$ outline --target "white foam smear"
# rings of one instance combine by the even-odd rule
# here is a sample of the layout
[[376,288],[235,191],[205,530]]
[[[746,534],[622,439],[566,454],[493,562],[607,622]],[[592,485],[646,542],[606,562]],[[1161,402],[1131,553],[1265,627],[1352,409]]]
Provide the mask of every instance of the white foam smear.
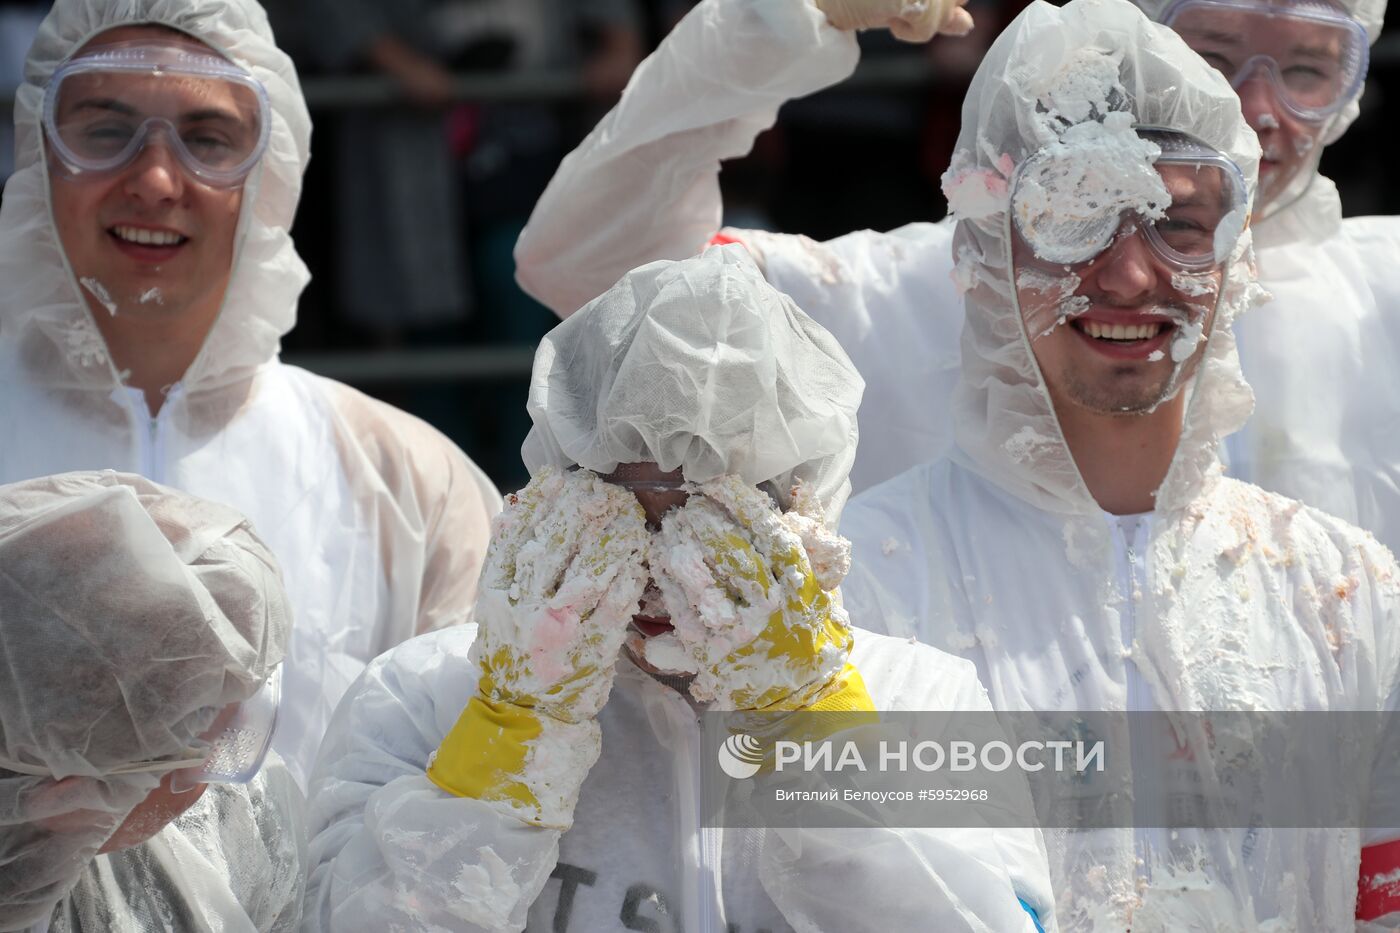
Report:
[[1057,140],[1042,149],[1019,177],[1011,202],[1018,228],[1038,255],[1049,262],[1085,262],[1100,254],[1119,228],[1119,218],[1126,212],[1149,219],[1161,218],[1172,199],[1154,163],[1160,152],[1159,147],[1136,134],[1133,114],[1119,111],[1107,114],[1101,122],[1088,122],[1066,128]]
[[116,316],[118,309],[116,304],[103,284],[95,278],[86,276],[79,279],[80,284],[108,311],[111,316]]
[[[1020,302],[1027,329],[1033,340],[1045,337],[1074,317],[1088,310],[1091,305],[1089,298],[1075,294],[1081,283],[1079,276],[1069,271],[1058,274],[1032,268],[1017,271],[1016,284],[1021,293]],[[1030,301],[1027,292],[1040,294],[1044,299]]]
[[[520,494],[509,497],[507,507],[495,522],[491,552],[483,571],[478,613],[482,618],[483,634],[473,646],[473,652],[495,652],[504,645],[528,657],[528,664],[513,665],[508,672],[511,691],[539,696],[573,671],[611,669],[623,639],[625,621],[635,612],[645,584],[644,554],[647,534],[640,508],[631,493],[583,470],[564,474],[552,470],[542,472]],[[601,708],[609,684],[603,677],[596,688],[584,688],[579,705]]]
[[157,305],[163,306],[164,302],[163,295],[159,286],[153,286],[138,296],[138,302],[142,304],[153,303]]
[[[779,613],[788,619],[799,602],[804,576],[797,567],[783,568],[784,556],[798,549],[808,554],[813,574],[824,590],[837,587],[850,566],[850,543],[827,529],[820,506],[799,487],[793,491],[792,510],[780,514],[765,494],[730,477],[687,487],[692,496],[684,507],[668,512],[653,542],[651,567],[673,622],[675,641],[661,641],[655,650],[646,645],[646,659],[672,670],[683,669],[675,647],[678,642],[696,675],[689,688],[692,697],[701,702],[724,702],[727,697],[742,694],[756,696],[774,688],[799,689],[810,676],[810,668],[795,669],[786,659],[762,651],[736,658],[733,653],[753,642]],[[834,675],[842,660],[836,645],[820,660]],[[792,624],[819,624],[815,619],[793,616]]]
[[1032,463],[1035,449],[1042,446],[1057,444],[1056,440],[1043,435],[1027,424],[1003,443],[1003,448],[1012,459],[1019,462]]
[[1173,289],[1181,294],[1193,297],[1200,297],[1206,295],[1214,295],[1217,287],[1217,280],[1214,273],[1173,272],[1171,278],[1171,284]]
[[1269,113],[1264,113],[1259,115],[1258,119],[1259,129],[1276,129],[1280,128],[1280,123],[1276,117]]

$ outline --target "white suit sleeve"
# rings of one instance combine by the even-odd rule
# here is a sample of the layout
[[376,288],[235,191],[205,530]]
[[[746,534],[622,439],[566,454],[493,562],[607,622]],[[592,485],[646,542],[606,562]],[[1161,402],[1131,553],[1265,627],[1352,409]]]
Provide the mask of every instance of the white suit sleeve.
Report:
[[722,207],[718,178],[721,161],[746,154],[758,134],[772,125],[781,104],[846,79],[854,69],[860,54],[853,34],[834,29],[810,0],[708,0],[697,6],[635,71],[619,103],[560,165],[514,249],[520,286],[564,317],[607,289],[631,268],[659,259],[681,259],[696,253],[720,228]]
[[381,931],[390,930],[515,931],[524,929],[528,909],[556,865],[560,832],[529,826],[478,800],[453,797],[429,783],[424,773],[428,760],[476,688],[476,668],[466,657],[476,626],[465,625],[414,639],[375,661],[344,697],[322,746],[312,784],[309,825],[311,857],[303,929],[309,931]]
[[[786,829],[767,832],[760,874],[766,891],[794,929],[865,931],[935,929],[942,931],[1036,931],[1030,907],[1045,931],[1057,930],[1045,847],[1037,830],[984,827],[969,828]],[[859,633],[853,660],[873,689],[877,707],[886,708],[991,712],[991,704],[970,663],[924,646],[882,639],[884,651],[861,652],[863,633]],[[893,774],[888,790],[908,788],[907,776]],[[1028,788],[1021,807],[1030,807]]]

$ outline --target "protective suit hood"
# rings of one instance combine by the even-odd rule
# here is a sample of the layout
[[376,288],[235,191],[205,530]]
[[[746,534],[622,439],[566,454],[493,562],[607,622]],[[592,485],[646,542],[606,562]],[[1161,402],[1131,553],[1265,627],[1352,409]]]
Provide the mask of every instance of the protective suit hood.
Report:
[[0,667],[8,673],[0,682],[0,866],[0,929],[17,929],[39,920],[73,886],[99,847],[162,777],[139,765],[187,758],[222,707],[251,697],[283,657],[290,623],[287,600],[273,555],[235,510],[156,485],[138,476],[107,471],[63,474],[0,487]]
[[44,91],[55,70],[98,34],[123,25],[162,25],[195,37],[243,68],[265,86],[271,106],[270,138],[262,159],[245,181],[230,281],[220,314],[181,383],[190,391],[221,386],[243,379],[277,353],[280,337],[294,325],[297,298],[310,277],[289,236],[309,152],[310,120],[291,59],[276,47],[264,10],[251,0],[57,0],[42,24],[26,61],[25,80],[15,95],[16,170],[8,182],[0,215],[0,276],[8,284],[0,301],[0,341],[19,345],[20,356],[36,381],[54,388],[113,390],[121,381],[62,248],[52,216],[46,146],[41,123]]
[[[1062,434],[1016,301],[1011,256],[1008,182],[1019,163],[1054,141],[1063,127],[1097,120],[1114,111],[1130,111],[1133,123],[1184,132],[1227,155],[1241,168],[1253,203],[1260,149],[1230,85],[1167,28],[1150,22],[1126,0],[1075,0],[1061,8],[1035,2],[998,38],[982,61],[963,106],[961,137],[943,187],[958,223],[954,239],[955,277],[966,291],[961,380],[954,398],[955,457],[1001,487],[1047,512],[1097,515],[1100,509],[1083,481]],[[1244,423],[1252,408],[1252,395],[1241,374],[1230,322],[1259,299],[1247,228],[1228,258],[1213,325],[1194,379],[1180,389],[1189,394],[1181,439],[1169,473],[1155,496],[1157,510],[1180,508],[1201,493],[1219,474],[1218,441]]]
[[528,405],[534,424],[522,452],[532,473],[547,465],[566,467],[576,464],[606,474],[622,463],[655,462],[664,470],[680,469],[692,483],[735,473],[754,486],[772,480],[783,503],[796,480],[810,485],[833,527],[850,490],[848,478],[858,439],[856,413],[865,384],[835,339],[766,281],[743,246],[714,247],[689,260],[652,262],[635,270],[545,336],[536,354]]
[[[1316,150],[1312,165],[1298,174],[1270,205],[1263,206],[1256,224],[1256,245],[1262,248],[1294,242],[1317,243],[1337,234],[1342,220],[1340,197],[1333,182],[1318,172],[1317,167],[1323,148],[1339,139],[1359,116],[1359,104],[1364,88],[1340,111],[1329,120]],[[1364,27],[1372,47],[1380,37],[1387,0],[1338,0],[1341,6]],[[1175,0],[1133,0],[1154,22],[1159,20]]]

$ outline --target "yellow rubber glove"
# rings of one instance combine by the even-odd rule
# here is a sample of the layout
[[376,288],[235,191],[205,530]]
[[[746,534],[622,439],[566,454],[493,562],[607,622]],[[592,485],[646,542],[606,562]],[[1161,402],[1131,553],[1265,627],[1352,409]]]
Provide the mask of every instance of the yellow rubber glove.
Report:
[[580,787],[600,752],[600,732],[594,719],[610,693],[616,659],[648,578],[642,562],[649,538],[643,513],[633,494],[584,470],[563,473],[547,469],[511,498],[496,522],[483,568],[474,615],[479,631],[470,653],[480,672],[478,690],[429,763],[427,777],[450,794],[495,802],[529,823],[567,830]]
[[895,37],[905,42],[927,42],[939,33],[959,36],[967,34],[973,26],[972,16],[962,7],[965,0],[814,0],[816,6],[823,11],[834,27],[846,30],[888,28]]
[[[652,548],[651,567],[675,627],[674,634],[696,666],[691,695],[725,710],[871,712],[874,708],[860,676],[848,660],[853,640],[848,620],[835,589],[849,564],[849,546],[810,515],[782,514],[767,495],[732,475],[697,486],[684,506],[667,514]],[[816,570],[809,549],[820,557]]]

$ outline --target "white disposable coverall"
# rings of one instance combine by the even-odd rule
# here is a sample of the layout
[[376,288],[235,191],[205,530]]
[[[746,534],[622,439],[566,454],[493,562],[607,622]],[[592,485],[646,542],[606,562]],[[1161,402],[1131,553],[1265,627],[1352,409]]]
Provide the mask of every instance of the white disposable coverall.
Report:
[[[352,389],[279,362],[279,338],[294,324],[297,298],[309,277],[288,235],[309,153],[310,121],[291,60],[276,47],[263,10],[251,0],[58,0],[39,29],[16,100],[17,170],[7,183],[0,218],[0,433],[0,482],[78,469],[123,469],[237,508],[248,516],[286,569],[295,622],[288,649],[283,699],[275,746],[303,784],[335,704],[369,659],[413,635],[465,619],[500,495],[458,449],[429,426]],[[129,23],[158,23],[191,34],[246,69],[268,89],[272,119],[267,152],[245,183],[234,267],[223,307],[197,358],[152,418],[140,391],[122,383],[64,256],[49,210],[49,177],[40,120],[44,86],[57,67],[97,33]]]
[[305,856],[302,794],[274,752],[248,785],[214,785],[187,811],[142,844],[101,856],[96,851],[161,780],[160,772],[121,769],[152,762],[186,759],[222,708],[251,696],[281,660],[290,624],[289,607],[272,554],[235,510],[152,484],[139,476],[108,472],[64,474],[0,487],[0,688],[0,930],[105,931],[290,931],[300,916]]
[[[303,925],[306,930],[520,930],[593,931],[613,929],[757,933],[762,930],[888,931],[913,929],[1008,931],[1031,929],[1016,893],[1035,905],[1050,903],[1043,849],[1030,831],[892,829],[887,831],[850,830],[736,831],[701,827],[699,787],[702,747],[697,710],[683,696],[621,659],[611,695],[599,718],[604,740],[601,757],[584,782],[568,833],[528,826],[479,800],[452,797],[431,784],[423,773],[429,758],[476,690],[477,668],[467,657],[475,626],[462,626],[414,639],[377,660],[347,695],[327,735],[310,796],[311,869]],[[989,709],[970,666],[924,646],[856,630],[855,663],[878,709]]]
[[[699,709],[623,657],[601,716],[602,756],[587,775],[567,833],[529,826],[494,803],[448,795],[429,781],[423,770],[477,687],[478,668],[468,657],[473,631],[453,629],[414,639],[374,663],[341,704],[323,747],[312,784],[312,868],[305,924],[313,930],[504,929],[552,929],[737,930],[1030,930],[1017,896],[1051,914],[1043,845],[1033,830],[829,830],[725,832],[700,826],[700,754]],[[604,473],[620,463],[652,462],[696,480],[734,474],[755,485],[772,480],[785,500],[794,482],[803,482],[831,515],[846,494],[861,382],[834,339],[764,281],[743,249],[728,245],[683,262],[657,262],[632,271],[580,314],[547,334],[536,356],[529,407],[535,426],[524,452],[531,471],[577,464]],[[924,646],[857,631],[852,657],[878,709],[989,709],[969,666]]]
[[[1188,395],[1180,443],[1149,515],[1115,517],[1102,513],[1076,467],[1041,379],[1011,285],[1005,195],[956,226],[959,272],[969,283],[953,454],[903,474],[855,498],[842,520],[857,561],[844,591],[853,617],[873,620],[973,660],[998,710],[1390,710],[1400,679],[1400,592],[1394,559],[1370,535],[1309,507],[1221,475],[1218,440],[1240,426],[1251,409],[1230,330],[1233,318],[1259,299],[1249,266],[1248,230],[1231,255],[1213,326]],[[1257,831],[1165,832],[1144,829],[1046,833],[1062,929],[1072,930],[1244,930],[1340,930],[1354,928],[1360,851],[1394,833],[1263,828]],[[968,170],[994,178],[1036,151],[1028,136],[1040,99],[1072,87],[1085,50],[1120,50],[1119,76],[1136,122],[1185,131],[1232,157],[1253,187],[1260,149],[1227,83],[1171,33],[1119,0],[1076,0],[1060,9],[1034,3],[996,40],[969,90],[957,157]],[[1193,856],[1194,872],[1182,877],[1182,855]]]
[[[782,103],[838,83],[850,75],[859,57],[854,36],[831,27],[810,0],[706,0],[687,16],[635,73],[620,103],[561,165],[518,242],[516,256],[521,286],[564,316],[607,288],[622,271],[641,262],[690,255],[719,231],[722,209],[718,179],[720,160],[744,156],[758,133],[771,126]],[[1388,218],[1342,219],[1334,185],[1312,170],[1305,196],[1255,222],[1257,255],[1263,284],[1276,299],[1240,322],[1239,341],[1244,371],[1259,400],[1253,420],[1227,442],[1231,474],[1347,518],[1400,549],[1400,338],[1392,321],[1400,311],[1400,287],[1389,272],[1400,252],[1396,223]],[[855,493],[947,452],[953,441],[951,402],[958,379],[962,300],[952,281],[952,224],[917,223],[886,233],[858,231],[821,244],[804,237],[747,230],[724,230],[758,257],[769,280],[839,339],[868,384],[860,413],[862,440],[850,478]],[[1344,0],[1375,40],[1385,5],[1374,0]],[[1353,103],[1330,130],[1329,142],[1356,116]],[[831,175],[874,170],[871,165],[833,166]]]

